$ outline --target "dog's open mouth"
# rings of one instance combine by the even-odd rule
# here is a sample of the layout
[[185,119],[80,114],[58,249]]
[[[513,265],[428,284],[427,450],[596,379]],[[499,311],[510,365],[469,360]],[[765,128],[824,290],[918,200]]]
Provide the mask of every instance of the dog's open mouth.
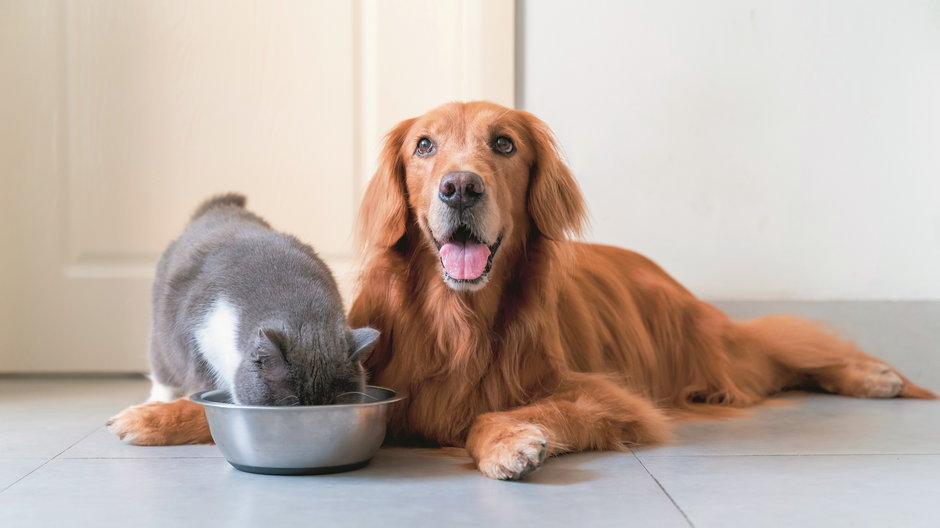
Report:
[[502,241],[502,236],[493,244],[489,245],[483,242],[466,225],[460,224],[448,237],[441,241],[436,241],[442,265],[447,278],[453,281],[471,283],[482,281],[489,272],[492,266],[493,259]]

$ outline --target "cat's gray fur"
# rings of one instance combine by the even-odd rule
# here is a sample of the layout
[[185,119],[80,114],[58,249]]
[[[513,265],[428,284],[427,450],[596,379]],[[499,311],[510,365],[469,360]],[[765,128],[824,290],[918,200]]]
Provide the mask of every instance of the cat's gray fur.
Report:
[[[168,246],[158,265],[153,291],[153,325],[151,361],[155,381],[188,393],[213,388],[231,389],[235,403],[259,405],[313,405],[335,403],[340,395],[364,390],[365,376],[361,363],[374,347],[379,332],[371,328],[349,329],[337,285],[327,266],[316,255],[312,248],[292,236],[274,231],[264,220],[245,209],[245,196],[230,194],[211,198],[198,207],[183,234]],[[240,362],[230,387],[199,351],[198,333],[220,297],[235,309],[238,321],[236,339]]]

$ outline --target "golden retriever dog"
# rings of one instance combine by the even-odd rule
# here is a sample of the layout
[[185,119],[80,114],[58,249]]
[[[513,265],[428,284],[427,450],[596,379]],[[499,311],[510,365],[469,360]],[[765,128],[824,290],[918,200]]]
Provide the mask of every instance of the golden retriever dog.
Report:
[[[447,104],[397,125],[387,136],[378,169],[365,194],[359,220],[366,256],[359,294],[350,311],[350,325],[380,329],[380,341],[369,361],[371,382],[406,393],[410,397],[391,409],[390,436],[446,446],[465,446],[482,474],[495,479],[522,479],[552,455],[583,450],[623,450],[626,446],[666,441],[673,417],[690,413],[716,414],[723,406],[748,407],[787,387],[813,387],[848,396],[936,398],[934,394],[913,384],[887,363],[866,354],[814,322],[781,315],[739,323],[698,299],[649,259],[627,250],[575,241],[585,222],[585,205],[578,186],[559,155],[551,130],[534,115],[485,102]],[[116,417],[111,429],[145,444],[209,441],[201,408],[184,400],[135,407]]]

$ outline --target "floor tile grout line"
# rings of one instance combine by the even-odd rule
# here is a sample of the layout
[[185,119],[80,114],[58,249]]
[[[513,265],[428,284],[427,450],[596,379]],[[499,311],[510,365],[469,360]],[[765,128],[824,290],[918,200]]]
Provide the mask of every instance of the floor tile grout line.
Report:
[[661,483],[650,471],[636,454],[637,453],[631,451],[631,453],[647,473],[654,481],[661,490],[667,497],[676,509],[683,517],[690,527],[695,528],[695,526],[687,515]]
[[38,466],[33,469],[0,490],[0,495],[33,473],[37,471],[49,463],[54,457],[45,460]]
[[150,456],[142,457],[120,456],[75,456],[73,457],[62,457],[58,460],[157,460],[180,459],[220,460],[224,460],[224,456]]
[[96,426],[94,429],[69,445],[58,453],[44,462],[40,465],[7,486],[0,490],[0,495],[1,495],[11,488],[37,471],[41,469],[67,451],[99,430],[103,426]]
[[865,456],[940,456],[940,452],[923,452],[901,453],[881,453],[866,452],[862,453],[792,453],[744,454],[694,454],[672,455],[648,455],[642,456],[633,453],[639,459],[695,458],[724,457],[832,457]]

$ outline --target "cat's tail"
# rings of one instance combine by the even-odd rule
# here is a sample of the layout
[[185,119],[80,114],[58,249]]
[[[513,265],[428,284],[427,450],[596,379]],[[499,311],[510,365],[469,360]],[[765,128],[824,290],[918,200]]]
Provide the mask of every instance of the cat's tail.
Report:
[[211,197],[198,206],[192,216],[192,220],[195,220],[214,208],[226,206],[233,206],[244,209],[246,204],[246,196],[236,193],[226,193]]

